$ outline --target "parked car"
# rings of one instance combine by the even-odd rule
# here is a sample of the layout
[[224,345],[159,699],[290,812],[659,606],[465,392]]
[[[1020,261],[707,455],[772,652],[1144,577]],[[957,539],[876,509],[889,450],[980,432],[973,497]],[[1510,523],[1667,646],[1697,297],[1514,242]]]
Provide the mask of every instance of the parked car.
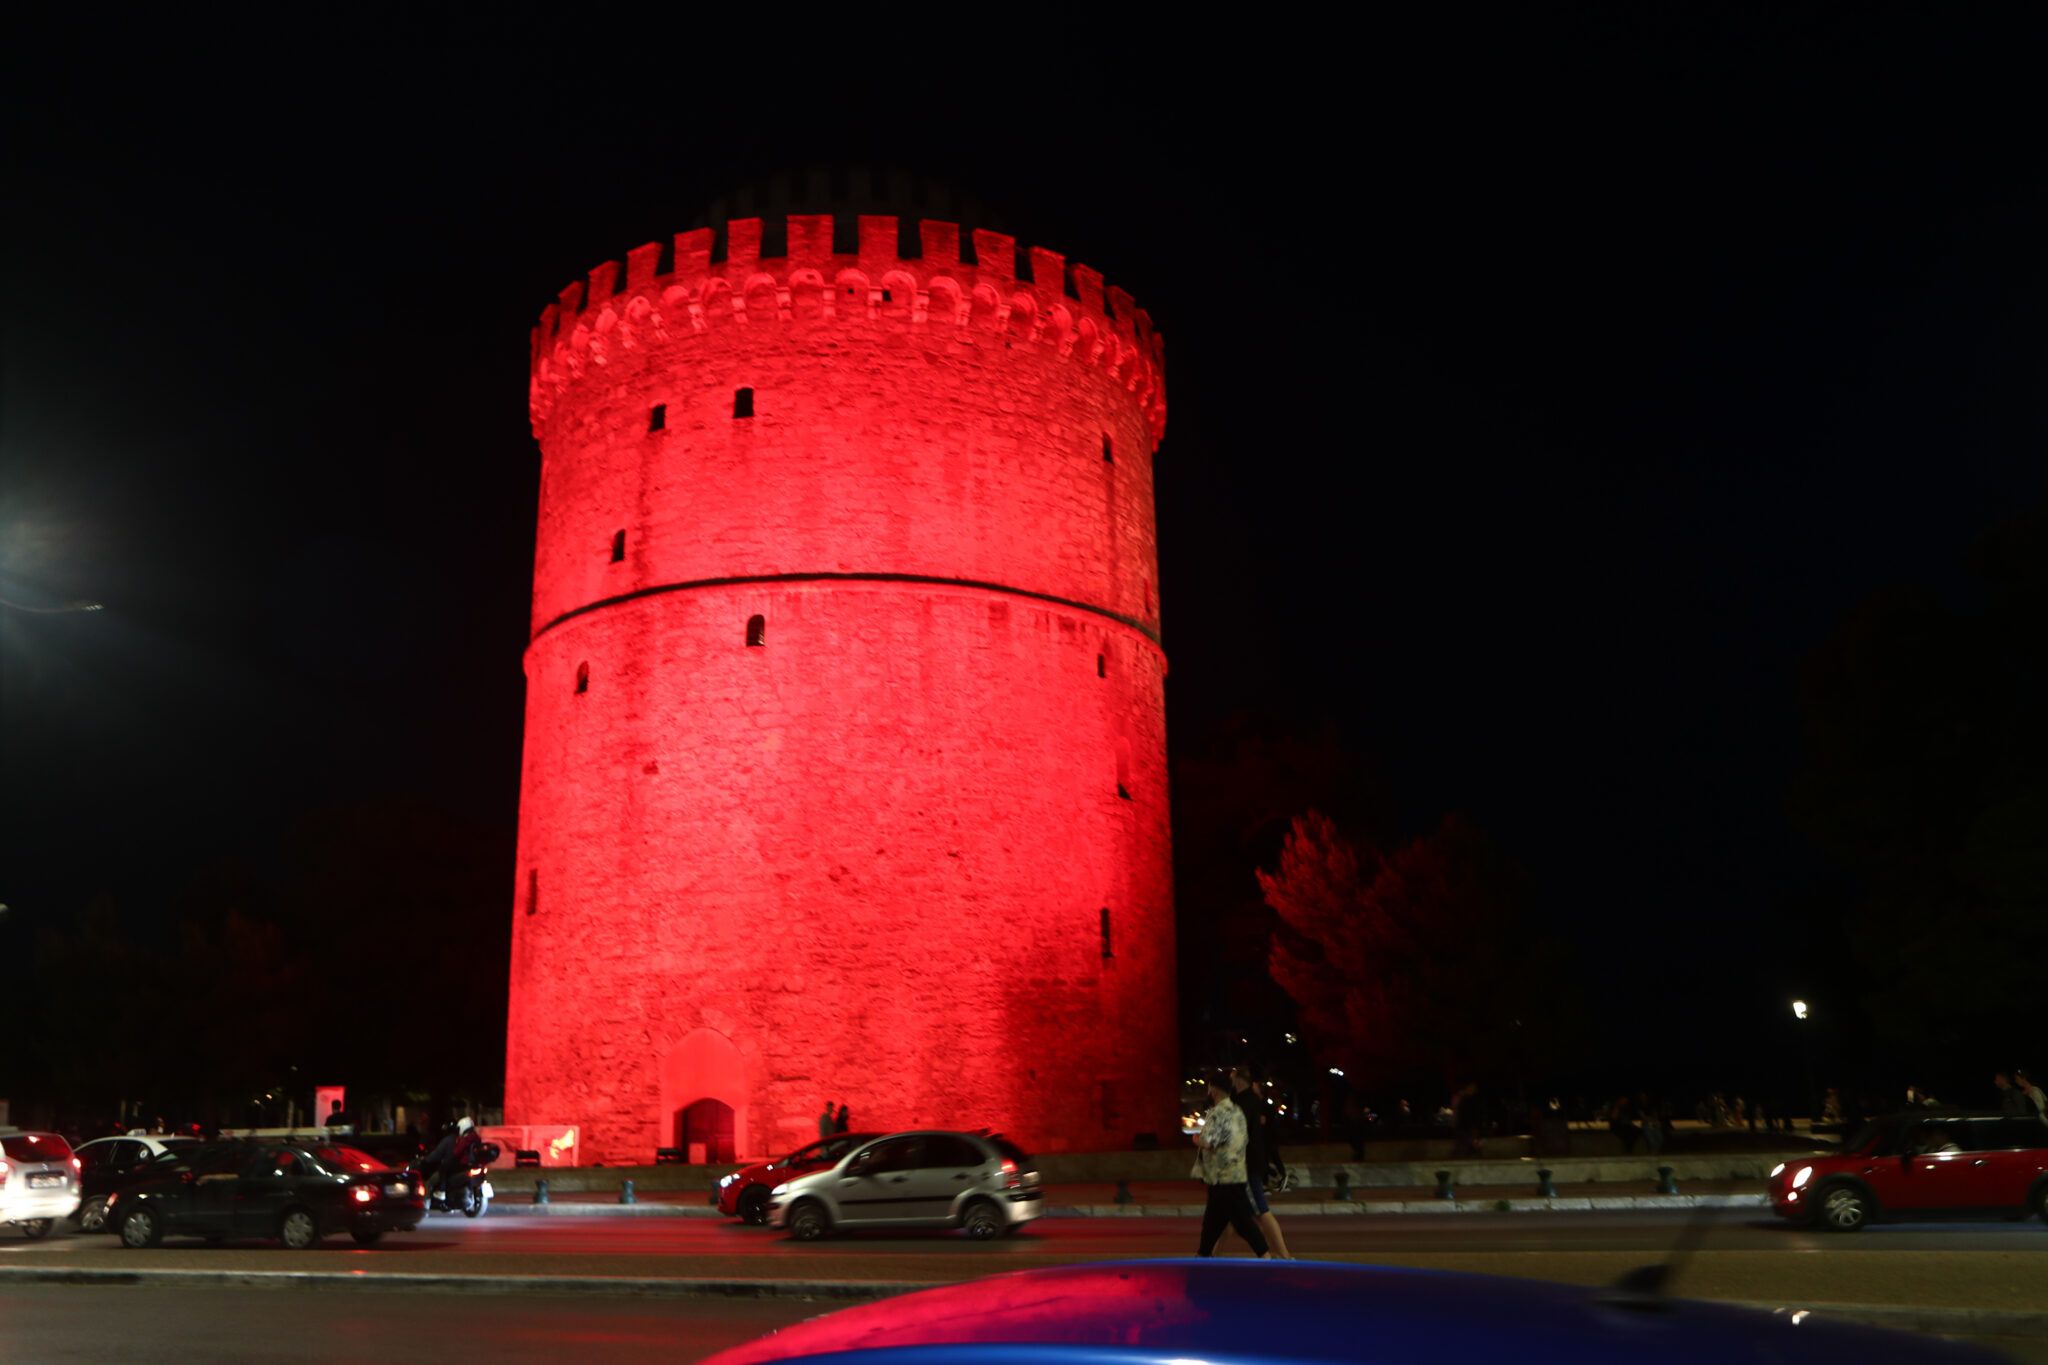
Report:
[[1827,1312],[1780,1312],[1662,1297],[1649,1300],[1612,1290],[1443,1271],[1324,1263],[1217,1258],[1113,1262],[1026,1270],[910,1293],[817,1316],[712,1356],[703,1365],[860,1361],[864,1365],[1057,1365],[1171,1365],[1326,1365],[1340,1361],[1371,1361],[1378,1365],[1437,1365],[1468,1361],[1568,1361],[1575,1365],[1639,1365],[1645,1361],[1797,1362],[1801,1365],[1912,1365],[1916,1362],[1994,1365],[2004,1357],[1984,1347],[1831,1321]]
[[57,1219],[69,1217],[79,1206],[78,1160],[66,1140],[58,1134],[17,1131],[0,1134],[0,1224],[15,1224],[31,1239],[47,1236]]
[[420,1179],[342,1143],[226,1141],[175,1151],[152,1163],[141,1178],[109,1195],[104,1219],[127,1248],[155,1246],[167,1235],[190,1235],[218,1241],[233,1237],[277,1238],[289,1249],[309,1249],[330,1233],[347,1231],[358,1244],[373,1245],[387,1232],[413,1230],[425,1215],[425,1198]]
[[866,1228],[960,1227],[978,1241],[1005,1234],[1043,1213],[1043,1195],[1038,1173],[1028,1156],[1001,1136],[932,1131],[894,1134],[863,1144],[832,1166],[789,1180],[770,1191],[767,1221],[800,1240],[812,1240],[834,1231]]
[[770,1192],[776,1186],[801,1175],[833,1166],[858,1146],[882,1135],[872,1133],[845,1133],[818,1140],[778,1160],[749,1166],[722,1177],[711,1193],[709,1202],[725,1214],[755,1226],[765,1226]]
[[80,1230],[89,1233],[105,1231],[104,1218],[107,1195],[138,1176],[147,1166],[167,1152],[199,1144],[200,1138],[172,1135],[157,1136],[133,1133],[126,1135],[93,1139],[74,1149],[78,1159],[81,1202],[73,1217]]
[[1881,1216],[1996,1212],[2019,1218],[2031,1212],[2048,1222],[2048,1123],[2040,1118],[1921,1111],[1872,1122],[1842,1153],[1788,1161],[1774,1168],[1768,1184],[1773,1211],[1780,1217],[1809,1221],[1828,1231],[1855,1232]]

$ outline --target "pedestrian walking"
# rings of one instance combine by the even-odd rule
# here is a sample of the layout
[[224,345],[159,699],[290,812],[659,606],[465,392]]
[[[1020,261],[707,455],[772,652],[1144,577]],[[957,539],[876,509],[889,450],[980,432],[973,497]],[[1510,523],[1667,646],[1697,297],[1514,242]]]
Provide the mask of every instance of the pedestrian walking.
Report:
[[821,1139],[830,1138],[837,1130],[833,1103],[828,1101],[818,1121],[818,1132]]
[[1469,1081],[1454,1095],[1453,1108],[1455,1132],[1454,1151],[1462,1155],[1480,1155],[1482,1150],[1480,1134],[1483,1121],[1483,1104],[1478,1095],[1479,1085]]
[[1638,1115],[1634,1101],[1625,1094],[1616,1098],[1610,1106],[1608,1124],[1611,1133],[1620,1140],[1625,1155],[1632,1155],[1642,1132],[1635,1121]]
[[846,1133],[849,1129],[849,1113],[846,1104],[841,1104],[833,1121],[833,1133]]
[[2033,1084],[2024,1069],[2016,1069],[2013,1074],[2014,1085],[2033,1105],[2036,1114],[2044,1118],[2048,1118],[2048,1095],[2037,1085]]
[[1273,1142],[1267,1104],[1250,1067],[1238,1067],[1232,1073],[1233,1098],[1244,1113],[1247,1127],[1246,1150],[1247,1194],[1255,1211],[1260,1228],[1264,1231],[1273,1257],[1277,1259],[1293,1259],[1287,1250],[1277,1218],[1272,1212],[1264,1187],[1270,1170],[1277,1162],[1277,1149]]
[[1197,1159],[1192,1173],[1209,1187],[1197,1254],[1210,1258],[1226,1224],[1235,1230],[1259,1258],[1265,1258],[1270,1250],[1248,1194],[1245,1156],[1247,1127],[1244,1113],[1233,1098],[1228,1076],[1214,1071],[1207,1078],[1207,1091],[1211,1104],[1197,1138]]

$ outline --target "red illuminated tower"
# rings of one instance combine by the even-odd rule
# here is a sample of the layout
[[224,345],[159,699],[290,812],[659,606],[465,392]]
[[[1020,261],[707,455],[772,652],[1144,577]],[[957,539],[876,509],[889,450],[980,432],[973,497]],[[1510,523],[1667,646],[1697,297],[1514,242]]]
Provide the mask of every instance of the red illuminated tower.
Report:
[[848,1104],[856,1128],[990,1127],[1043,1150],[1119,1147],[1176,1123],[1178,1093],[1173,925],[1152,460],[1165,421],[1161,345],[1146,314],[1092,270],[993,233],[881,216],[794,216],[687,232],[596,269],[544,311],[532,342],[531,418],[543,454],[527,696],[507,1069],[507,1122],[580,1124],[583,1160],[647,1161],[656,1146],[702,1140],[709,1156],[776,1152],[809,1141],[827,1100]]

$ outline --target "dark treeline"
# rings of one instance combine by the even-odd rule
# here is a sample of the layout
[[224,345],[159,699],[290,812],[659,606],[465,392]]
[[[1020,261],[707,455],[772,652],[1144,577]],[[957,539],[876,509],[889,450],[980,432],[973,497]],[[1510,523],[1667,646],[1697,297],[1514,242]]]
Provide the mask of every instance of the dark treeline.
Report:
[[44,928],[34,936],[27,989],[9,1000],[7,1037],[35,1039],[34,1048],[10,1048],[5,1083],[16,1119],[84,1131],[120,1117],[212,1126],[282,1123],[291,1103],[303,1122],[316,1084],[346,1084],[354,1104],[380,1100],[440,1112],[456,1097],[494,1101],[502,1086],[511,853],[508,838],[407,800],[316,809],[296,821],[271,868],[229,861],[205,866],[168,889],[162,905],[130,907],[97,898],[64,928]]

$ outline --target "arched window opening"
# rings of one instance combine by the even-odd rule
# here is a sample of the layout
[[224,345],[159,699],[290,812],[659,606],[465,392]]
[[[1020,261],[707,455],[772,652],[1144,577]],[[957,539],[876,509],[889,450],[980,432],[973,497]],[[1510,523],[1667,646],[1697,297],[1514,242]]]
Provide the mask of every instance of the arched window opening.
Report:
[[742,387],[735,391],[733,414],[735,419],[754,417],[754,390],[750,387]]
[[748,647],[765,647],[765,618],[761,615],[754,615],[749,618],[746,629],[746,643]]
[[1113,445],[1112,438],[1107,432],[1102,435],[1102,457],[1105,463],[1113,463]]
[[1097,659],[1097,666],[1098,678],[1106,678],[1106,655],[1102,654],[1098,654]]
[[539,885],[537,868],[529,870],[527,894],[526,914],[530,916],[537,914],[539,906]]
[[665,429],[665,404],[657,404],[652,407],[648,427],[649,432],[661,431]]
[[1110,911],[1106,906],[1100,910],[1100,954],[1102,958],[1107,959],[1113,958]]
[[611,563],[621,563],[625,557],[625,546],[626,532],[622,529],[615,532],[611,544]]
[[588,692],[589,678],[589,666],[587,662],[579,663],[576,674],[575,692],[580,695]]

